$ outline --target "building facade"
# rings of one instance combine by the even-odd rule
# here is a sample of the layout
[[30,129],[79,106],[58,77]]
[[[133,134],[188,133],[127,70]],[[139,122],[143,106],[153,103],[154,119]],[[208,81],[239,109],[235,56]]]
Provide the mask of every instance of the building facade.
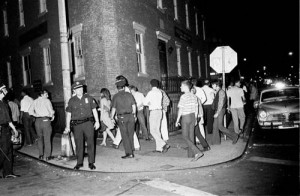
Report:
[[[146,93],[149,89],[149,81],[154,78],[164,81],[163,78],[180,77],[209,77],[207,57],[204,49],[205,29],[204,31],[201,0],[90,0],[65,0],[69,33],[69,57],[63,57],[70,59],[71,77],[72,82],[82,80],[87,84],[87,91],[98,100],[100,93],[100,89],[106,87],[114,94],[116,90],[114,83],[116,75],[123,75],[128,78],[130,84],[136,85],[141,92]],[[1,0],[1,24],[2,30],[0,35],[1,43],[1,79],[18,93],[23,88],[27,88],[33,92],[43,87],[51,92],[54,105],[58,108],[62,108],[59,113],[63,119],[63,88],[58,10],[58,0],[11,0],[7,1]]]

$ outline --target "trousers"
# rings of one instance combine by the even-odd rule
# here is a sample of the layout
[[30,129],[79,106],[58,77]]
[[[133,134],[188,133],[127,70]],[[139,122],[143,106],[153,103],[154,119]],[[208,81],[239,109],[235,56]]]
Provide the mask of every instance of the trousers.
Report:
[[22,117],[22,121],[24,126],[25,138],[25,144],[29,145],[33,143],[33,139],[34,141],[37,137],[37,135],[34,129],[33,128],[33,118],[28,114],[30,113],[24,112]]
[[133,140],[135,124],[135,120],[133,115],[131,114],[125,114],[127,115],[118,116],[118,120],[117,120],[119,128],[120,128],[121,135],[123,140],[123,144],[125,151],[126,154],[133,154],[134,147]]
[[88,162],[90,163],[94,163],[95,161],[95,140],[94,142],[95,133],[93,125],[94,124],[90,121],[88,121],[81,124],[77,125],[73,127],[75,142],[76,146],[77,164],[83,164],[84,156],[85,142],[85,140],[87,144]]
[[136,133],[138,134],[139,133],[139,129],[143,130],[142,131],[143,137],[145,139],[149,138],[149,135],[148,130],[146,126],[145,115],[144,117],[144,112],[143,110],[139,110],[137,113],[137,118],[138,122],[136,124],[137,129]]
[[11,137],[11,133],[8,127],[2,127],[0,131],[1,132],[0,137],[0,168],[3,167],[3,176],[5,177],[6,175],[13,174],[13,155]]
[[195,134],[203,148],[209,147],[209,146],[206,140],[200,131],[200,128],[198,128],[202,125],[199,125],[199,122],[195,128]]
[[149,121],[150,127],[150,132],[154,139],[155,139],[156,147],[156,151],[161,151],[163,150],[163,146],[167,144],[165,142],[162,138],[160,130],[162,118],[162,110],[154,110],[150,111]]
[[195,144],[195,133],[194,135],[195,129],[195,121],[196,121],[194,112],[190,114],[183,115],[182,114],[181,119],[182,135],[184,139],[188,146],[188,157],[190,158],[195,156],[196,154],[201,153],[202,153],[197,147]]
[[161,131],[162,139],[165,141],[169,140],[168,131],[168,127],[167,120],[166,111],[162,110],[163,113],[162,118],[161,127]]
[[245,117],[244,108],[231,108],[230,110],[232,115],[232,119],[234,124],[234,129],[235,133],[239,134],[241,129],[242,130],[243,130],[245,122]]
[[212,107],[211,103],[210,105],[203,105],[204,115],[204,124],[206,132],[206,136],[208,134],[212,134],[213,130],[213,124],[214,120],[213,115],[214,117],[214,112],[212,108]]
[[50,157],[51,155],[52,146],[51,145],[51,139],[52,131],[51,122],[49,119],[43,118],[37,118],[35,122],[35,126],[38,138],[38,142],[39,156],[43,156],[45,154],[46,157]]

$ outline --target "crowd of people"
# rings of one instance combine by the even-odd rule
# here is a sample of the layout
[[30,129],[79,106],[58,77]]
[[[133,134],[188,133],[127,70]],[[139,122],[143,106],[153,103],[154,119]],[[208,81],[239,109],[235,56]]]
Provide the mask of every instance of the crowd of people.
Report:
[[[79,170],[83,165],[85,146],[87,146],[89,169],[95,169],[95,130],[99,130],[104,135],[100,146],[106,146],[107,135],[112,141],[112,147],[118,149],[122,140],[125,151],[125,155],[121,159],[134,158],[134,152],[141,149],[139,139],[155,142],[154,152],[161,153],[166,153],[170,147],[168,143],[169,137],[167,114],[171,101],[166,92],[162,89],[159,81],[153,78],[150,83],[151,90],[144,96],[136,86],[130,85],[124,75],[116,76],[115,84],[118,91],[111,99],[110,91],[106,88],[102,88],[100,92],[100,100],[98,101],[83,91],[84,84],[76,81],[72,86],[73,95],[69,101],[66,110],[66,125],[64,134],[68,134],[72,130],[75,138],[77,162],[74,169]],[[175,125],[181,129],[183,138],[188,146],[187,155],[192,161],[196,161],[203,156],[205,151],[210,151],[210,145],[216,145],[221,143],[221,134],[228,136],[235,145],[244,129],[245,117],[244,107],[247,97],[250,103],[257,98],[257,90],[254,85],[250,84],[249,93],[247,92],[248,88],[241,88],[241,82],[236,80],[223,91],[222,84],[219,80],[213,81],[205,80],[203,86],[195,79],[182,81],[180,88],[182,93],[178,105],[178,113]],[[47,161],[53,158],[51,154],[51,137],[52,131],[51,122],[56,117],[47,91],[43,90],[38,93],[38,98],[33,100],[24,89],[20,103],[8,96],[7,98],[10,111],[2,110],[5,114],[1,115],[0,122],[0,139],[7,140],[3,136],[3,132],[10,127],[17,136],[18,133],[14,125],[23,124],[25,145],[30,146],[37,142],[39,151],[39,159]],[[3,171],[4,176],[13,176],[11,167],[7,162],[12,153],[2,141],[0,148],[4,152],[0,153],[0,165],[6,165]],[[223,122],[225,113],[230,114],[234,125],[234,131],[230,131]],[[0,92],[1,103],[7,93],[5,85],[2,85]],[[10,113],[9,118],[5,118],[6,111]],[[245,94],[249,94],[248,98]]]

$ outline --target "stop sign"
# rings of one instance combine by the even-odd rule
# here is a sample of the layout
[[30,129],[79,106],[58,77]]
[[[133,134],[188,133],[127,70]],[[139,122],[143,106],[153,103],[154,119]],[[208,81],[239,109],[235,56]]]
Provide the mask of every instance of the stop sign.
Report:
[[210,55],[210,67],[211,67],[218,73],[223,73],[223,62],[224,64],[224,69],[225,73],[230,73],[232,70],[237,64],[237,54],[231,47],[227,46],[219,46],[221,47],[217,47]]

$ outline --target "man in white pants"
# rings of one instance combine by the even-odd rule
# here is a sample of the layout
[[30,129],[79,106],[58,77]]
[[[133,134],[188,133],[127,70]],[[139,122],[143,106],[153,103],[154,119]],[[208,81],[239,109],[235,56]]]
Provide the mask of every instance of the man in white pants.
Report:
[[[117,132],[115,137],[115,141],[114,141],[112,146],[114,147],[112,148],[118,149],[119,147],[120,142],[121,144],[122,139],[119,127],[116,128]],[[136,134],[136,132],[134,132],[134,137],[133,135],[134,143],[134,147],[136,151],[140,150],[140,146],[138,138]],[[125,91],[126,92],[127,92],[131,93],[129,88],[128,87],[128,81],[124,76],[120,75],[116,77],[116,81],[120,80],[124,80],[126,82]]]
[[166,115],[168,107],[170,103],[170,100],[168,96],[164,90],[160,89],[162,93],[162,108],[163,114],[162,118],[161,129],[160,128],[161,132],[162,138],[166,143],[169,140],[168,131],[167,116]]

